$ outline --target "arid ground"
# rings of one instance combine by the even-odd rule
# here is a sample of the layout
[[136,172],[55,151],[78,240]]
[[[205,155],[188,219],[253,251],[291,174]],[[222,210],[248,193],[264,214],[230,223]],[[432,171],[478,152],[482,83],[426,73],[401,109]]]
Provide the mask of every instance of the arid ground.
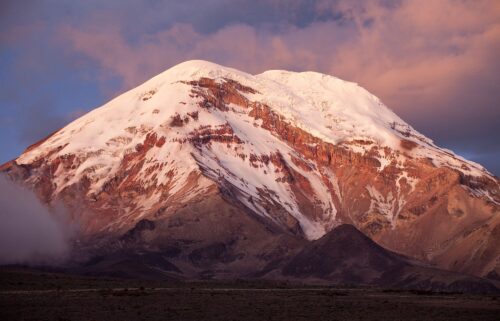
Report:
[[215,282],[209,281],[191,283],[130,280],[73,276],[55,273],[2,268],[0,272],[0,320],[198,320],[457,320],[497,320],[500,315],[500,297],[489,295],[470,295],[458,293],[437,293],[409,291],[396,291],[368,288],[332,287],[314,287],[301,285],[245,282]]

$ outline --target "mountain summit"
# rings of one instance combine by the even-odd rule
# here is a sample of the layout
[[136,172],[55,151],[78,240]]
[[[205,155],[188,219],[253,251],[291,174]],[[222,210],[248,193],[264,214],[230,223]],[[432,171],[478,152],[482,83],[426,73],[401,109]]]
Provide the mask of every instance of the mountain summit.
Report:
[[[95,240],[113,240],[113,249],[138,248],[165,253],[169,248],[179,262],[191,261],[191,265],[182,272],[197,274],[203,266],[212,266],[211,271],[237,271],[251,273],[279,257],[296,251],[294,246],[317,240],[343,223],[352,224],[379,244],[393,251],[435,264],[440,268],[493,277],[500,275],[500,181],[482,167],[436,145],[401,119],[376,97],[356,84],[315,72],[294,72],[275,70],[253,75],[205,61],[194,60],[179,64],[83,116],[41,141],[29,147],[22,155],[0,168],[13,179],[34,189],[43,201],[50,205],[61,200],[69,208],[73,218],[82,225],[82,244],[89,244],[96,251],[104,250],[106,243]],[[240,263],[250,256],[252,265]]]

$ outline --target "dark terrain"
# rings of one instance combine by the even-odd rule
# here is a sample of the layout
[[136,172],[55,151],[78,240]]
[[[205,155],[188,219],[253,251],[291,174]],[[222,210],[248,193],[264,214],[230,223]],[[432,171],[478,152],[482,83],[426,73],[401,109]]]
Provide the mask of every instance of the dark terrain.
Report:
[[456,293],[437,293],[422,291],[384,290],[375,288],[349,287],[316,287],[285,283],[236,281],[232,282],[181,282],[141,281],[128,279],[95,278],[15,268],[1,268],[0,273],[0,320],[7,320],[484,320],[498,320],[500,313],[500,297],[495,295],[475,295]]
[[[83,264],[79,262],[64,272],[71,274],[134,279],[177,280],[230,280],[243,279],[275,281],[289,281],[326,286],[333,284],[347,284],[406,290],[415,290],[439,292],[486,293],[500,293],[499,285],[491,280],[439,269],[385,249],[377,244],[353,226],[346,224],[336,227],[318,240],[307,242],[298,240],[288,235],[267,233],[262,229],[248,229],[249,224],[241,223],[256,223],[241,213],[231,219],[239,228],[220,229],[220,232],[204,228],[208,225],[206,215],[188,226],[171,239],[153,240],[154,235],[171,235],[176,231],[170,228],[164,231],[153,222],[135,228],[124,236],[128,240],[116,245],[117,251],[95,256]],[[191,217],[189,213],[183,213],[183,217]],[[183,243],[175,241],[181,239],[184,234]],[[234,231],[242,232],[238,237]],[[249,239],[254,247],[248,246]],[[227,225],[229,220],[221,220]]]

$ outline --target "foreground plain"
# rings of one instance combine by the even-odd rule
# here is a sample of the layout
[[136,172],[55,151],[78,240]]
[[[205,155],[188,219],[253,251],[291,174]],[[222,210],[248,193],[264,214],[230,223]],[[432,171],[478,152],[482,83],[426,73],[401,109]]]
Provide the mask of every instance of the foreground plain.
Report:
[[69,276],[64,274],[2,268],[0,272],[0,320],[214,320],[498,320],[500,313],[500,297],[489,295],[471,295],[456,293],[440,293],[384,290],[372,288],[327,287],[315,287],[285,284],[257,283],[241,281],[231,282],[201,282],[191,283],[146,281]]

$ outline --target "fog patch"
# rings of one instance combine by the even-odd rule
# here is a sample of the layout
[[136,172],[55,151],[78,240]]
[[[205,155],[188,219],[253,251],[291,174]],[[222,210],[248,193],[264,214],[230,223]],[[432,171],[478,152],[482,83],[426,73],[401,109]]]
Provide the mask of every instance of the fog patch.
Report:
[[4,176],[0,174],[0,264],[31,264],[38,265],[62,263],[68,256],[70,251],[70,240],[73,233],[69,224],[65,224],[63,211],[59,209],[50,210],[41,203],[34,193],[17,185]]

